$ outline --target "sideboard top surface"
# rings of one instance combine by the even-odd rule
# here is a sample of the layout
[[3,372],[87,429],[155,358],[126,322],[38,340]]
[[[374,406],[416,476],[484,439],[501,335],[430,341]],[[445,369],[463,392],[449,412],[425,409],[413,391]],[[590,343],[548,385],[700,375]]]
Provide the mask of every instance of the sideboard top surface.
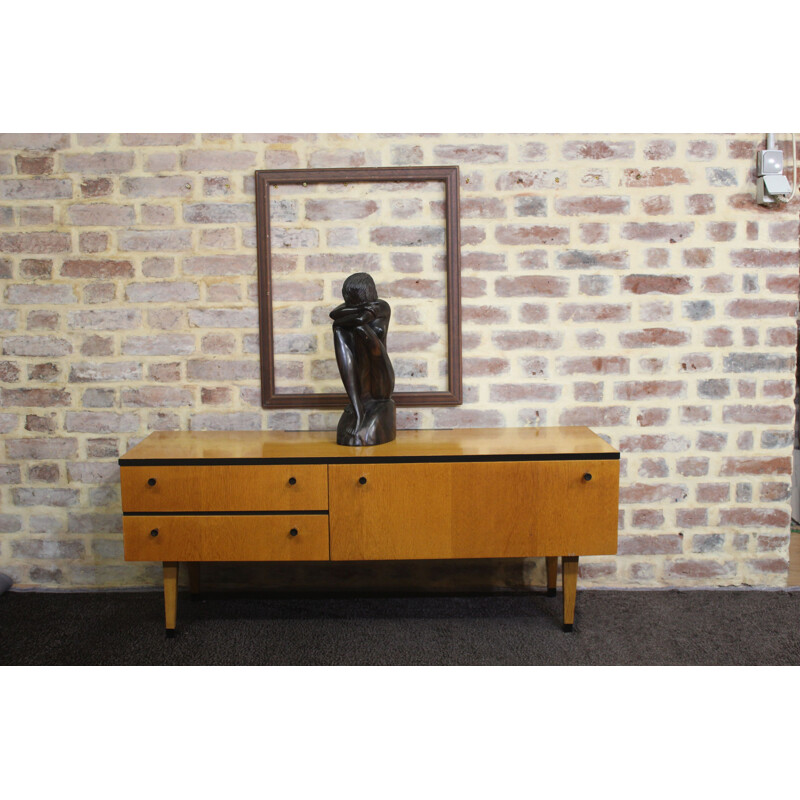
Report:
[[620,453],[586,426],[569,427],[400,430],[395,441],[371,447],[347,447],[336,444],[334,431],[155,431],[118,460],[121,466],[184,462],[319,463],[366,461],[507,460],[542,460],[595,458],[618,459]]

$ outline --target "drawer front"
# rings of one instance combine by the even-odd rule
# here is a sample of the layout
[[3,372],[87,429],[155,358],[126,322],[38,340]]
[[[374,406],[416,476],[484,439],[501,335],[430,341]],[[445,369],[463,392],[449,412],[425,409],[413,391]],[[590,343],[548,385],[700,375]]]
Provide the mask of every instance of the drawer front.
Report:
[[331,560],[538,557],[548,555],[596,555],[617,553],[619,462],[615,460],[330,465]]
[[247,515],[127,516],[123,518],[124,558],[130,561],[315,561],[329,560],[328,516],[323,514],[305,514],[301,515]]
[[124,512],[185,511],[190,512],[251,511],[323,511],[328,509],[327,465],[199,465],[177,466],[122,466],[121,471],[122,507]]

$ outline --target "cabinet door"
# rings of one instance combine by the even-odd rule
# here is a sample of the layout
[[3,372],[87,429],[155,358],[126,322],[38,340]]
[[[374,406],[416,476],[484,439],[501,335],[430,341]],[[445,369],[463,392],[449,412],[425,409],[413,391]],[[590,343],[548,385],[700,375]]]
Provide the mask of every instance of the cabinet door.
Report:
[[552,555],[615,554],[617,543],[619,461],[613,460],[564,461],[424,463],[331,465],[329,469],[330,487],[330,543],[332,560],[363,560],[529,557]]

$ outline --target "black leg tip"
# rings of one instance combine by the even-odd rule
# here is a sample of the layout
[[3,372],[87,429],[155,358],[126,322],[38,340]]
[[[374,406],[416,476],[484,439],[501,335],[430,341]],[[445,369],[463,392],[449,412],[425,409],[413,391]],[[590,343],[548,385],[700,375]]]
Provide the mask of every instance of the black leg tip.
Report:
[[554,586],[553,588],[548,588],[547,591],[546,596],[549,597],[555,597],[557,594],[557,590]]
[[573,624],[564,623],[563,626],[563,632],[572,632],[573,630]]
[[166,629],[166,638],[175,638],[176,636],[176,629]]

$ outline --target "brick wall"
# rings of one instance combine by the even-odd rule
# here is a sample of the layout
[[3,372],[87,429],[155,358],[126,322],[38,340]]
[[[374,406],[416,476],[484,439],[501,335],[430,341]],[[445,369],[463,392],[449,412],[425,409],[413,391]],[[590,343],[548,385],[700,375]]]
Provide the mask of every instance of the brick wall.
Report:
[[[456,408],[401,410],[402,427],[589,425],[623,451],[619,556],[583,560],[581,584],[613,586],[786,585],[798,279],[798,201],[769,211],[754,205],[753,167],[764,135],[523,135],[0,134],[0,568],[23,587],[143,586],[161,581],[157,567],[123,563],[117,457],[153,429],[334,428],[338,413],[259,409],[253,170],[266,168],[459,164],[461,170],[464,405]],[[309,255],[330,252],[325,239],[310,248]]]

